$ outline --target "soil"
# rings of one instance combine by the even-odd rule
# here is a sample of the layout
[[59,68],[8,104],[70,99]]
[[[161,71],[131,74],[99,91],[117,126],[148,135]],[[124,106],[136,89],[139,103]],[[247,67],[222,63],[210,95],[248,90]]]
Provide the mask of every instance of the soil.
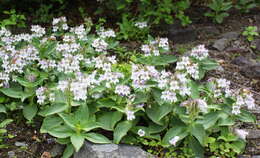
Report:
[[[17,158],[35,158],[44,157],[43,155],[48,158],[48,154],[52,148],[55,144],[55,139],[45,134],[40,134],[39,130],[40,128],[39,126],[31,127],[33,126],[24,123],[18,124],[14,124],[9,125],[7,129],[9,134],[10,134],[16,137],[12,138],[6,138],[3,143],[9,146],[7,149],[0,149],[0,158],[8,158],[11,153],[14,152]],[[247,88],[251,89],[253,93],[258,105],[260,105],[260,80],[246,77],[240,73],[240,67],[230,62],[237,56],[246,56],[254,54],[255,58],[259,58],[260,54],[253,53],[252,51],[246,51],[237,49],[239,50],[233,51],[227,51],[219,52],[215,50],[210,50],[210,56],[218,61],[224,70],[223,72],[218,70],[209,72],[206,78],[213,77],[222,77],[230,80],[234,88]],[[210,22],[204,17],[199,20],[195,19],[195,23],[191,25],[195,28],[202,28],[206,26],[210,26],[215,27],[220,31],[219,35],[226,32],[235,31],[241,33],[244,29],[246,27],[250,25],[258,26],[260,29],[260,9],[252,11],[251,13],[242,16],[238,13],[231,14],[231,16],[225,20],[223,24],[219,25],[214,24]],[[172,47],[181,47],[190,48],[195,45],[200,44],[204,44],[210,48],[212,42],[219,38],[218,36],[213,36],[209,37],[199,33],[198,39],[194,42],[185,44],[179,46],[175,45]],[[248,48],[248,43],[244,39],[244,37],[239,37],[239,40]],[[21,147],[15,145],[16,142],[20,142],[25,144],[25,146]]]

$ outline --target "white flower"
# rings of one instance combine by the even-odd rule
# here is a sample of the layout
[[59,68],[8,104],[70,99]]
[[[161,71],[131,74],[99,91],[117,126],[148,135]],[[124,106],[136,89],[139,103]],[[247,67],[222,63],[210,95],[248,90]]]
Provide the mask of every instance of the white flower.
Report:
[[94,40],[92,44],[92,48],[93,46],[97,52],[105,52],[107,49],[108,45],[103,39],[99,38],[98,38]]
[[42,27],[38,25],[32,25],[31,28],[32,33],[33,31],[33,36],[38,37],[42,37],[46,32],[45,33],[45,28]]
[[41,87],[37,89],[36,92],[37,99],[37,103],[42,104],[44,103],[47,97],[46,98],[45,93],[47,89],[45,87]]
[[135,119],[134,111],[126,110],[127,120],[129,120],[130,121]]
[[117,85],[115,89],[115,93],[122,96],[126,96],[130,94],[130,87],[129,87],[125,85]]
[[106,30],[102,27],[97,33],[101,38],[105,38],[116,37],[116,36],[115,32],[111,29]]
[[246,98],[245,96],[244,101],[248,109],[254,109],[256,106],[255,101],[252,94],[246,94]]
[[206,113],[208,109],[207,103],[204,101],[206,100],[200,99],[195,100],[197,101],[198,108],[204,113]]
[[59,81],[58,84],[57,89],[58,89],[64,92],[69,86],[69,82],[64,80],[65,81]]
[[246,138],[249,133],[247,131],[240,129],[235,129],[235,134],[240,138],[245,140]]
[[164,48],[162,49],[168,50],[169,48],[168,38],[160,38],[159,41],[159,47]]
[[165,101],[173,103],[171,102],[177,102],[177,100],[176,93],[169,91],[163,91],[161,97],[161,99],[165,100]]
[[193,48],[191,52],[191,56],[195,57],[196,59],[201,60],[208,57],[208,49],[205,48],[205,45],[198,45],[197,47]]
[[240,108],[240,106],[236,105],[235,104],[232,108],[232,114],[237,115],[241,113]]
[[135,26],[141,29],[146,28],[148,26],[147,23],[148,22],[137,22],[136,21]]
[[145,135],[145,131],[141,129],[139,129],[137,133],[140,137],[146,136]]
[[176,143],[179,141],[180,137],[178,136],[177,136],[173,137],[173,138],[169,140],[169,142],[171,145],[176,146]]
[[222,88],[226,88],[230,86],[230,81],[229,81],[225,79],[220,78],[222,79],[217,79],[216,81],[219,87]]

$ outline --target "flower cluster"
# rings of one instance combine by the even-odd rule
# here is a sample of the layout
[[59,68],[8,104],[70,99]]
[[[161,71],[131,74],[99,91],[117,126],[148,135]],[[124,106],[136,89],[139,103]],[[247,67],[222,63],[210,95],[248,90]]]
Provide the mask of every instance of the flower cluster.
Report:
[[142,29],[148,27],[147,22],[136,22],[135,25],[137,28]]
[[208,57],[208,49],[206,49],[204,45],[200,45],[192,49],[191,54],[190,55],[195,58],[199,60],[200,60],[204,59]]
[[53,33],[54,32],[61,31],[65,31],[69,29],[69,26],[67,25],[67,21],[66,17],[62,17],[58,18],[54,18],[52,22],[53,27],[52,28]]
[[183,57],[182,56],[181,61],[177,62],[176,70],[183,71],[190,75],[191,75],[191,77],[195,79],[199,79],[199,68],[198,64],[194,62],[188,57]]
[[151,41],[147,44],[145,44],[141,46],[141,50],[145,53],[146,56],[151,56],[151,55],[155,56],[159,56],[160,55],[160,51],[164,50],[165,51],[169,50],[169,46],[168,39],[166,38],[158,38],[155,40]]

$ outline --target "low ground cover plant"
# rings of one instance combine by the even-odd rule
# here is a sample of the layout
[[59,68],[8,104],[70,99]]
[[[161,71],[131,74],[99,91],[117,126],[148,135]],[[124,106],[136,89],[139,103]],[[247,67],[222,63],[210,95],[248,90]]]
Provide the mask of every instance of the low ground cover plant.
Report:
[[[119,50],[120,42],[116,40],[117,33],[110,29],[102,27],[94,33],[89,33],[90,29],[82,25],[74,27],[69,26],[65,17],[53,19],[52,30],[48,30],[38,25],[32,25],[30,34],[21,34],[15,35],[3,27],[0,31],[0,83],[1,103],[7,113],[14,106],[23,111],[23,116],[30,122],[37,116],[43,119],[41,129],[41,133],[47,133],[57,138],[57,142],[67,145],[63,157],[69,157],[81,148],[85,140],[97,143],[125,143],[146,145],[173,151],[175,155],[180,156],[183,152],[190,157],[202,157],[206,155],[233,157],[242,152],[245,146],[247,132],[239,128],[237,121],[248,122],[255,122],[255,117],[246,110],[253,109],[255,105],[253,97],[249,90],[245,89],[234,90],[230,86],[230,82],[222,78],[210,78],[207,82],[203,80],[207,71],[215,69],[219,64],[208,57],[208,51],[204,45],[200,45],[181,56],[172,53],[168,39],[159,37],[155,38],[150,36],[128,60],[116,60],[123,52]],[[137,27],[142,28],[143,23],[137,23]],[[169,154],[163,156],[173,156]]]

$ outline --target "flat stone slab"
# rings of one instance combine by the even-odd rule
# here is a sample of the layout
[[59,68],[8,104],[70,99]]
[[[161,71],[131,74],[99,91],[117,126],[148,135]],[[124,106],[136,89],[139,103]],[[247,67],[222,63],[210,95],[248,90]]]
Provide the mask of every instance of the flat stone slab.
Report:
[[260,130],[251,129],[247,131],[249,132],[249,133],[247,137],[249,139],[260,139]]
[[74,158],[154,158],[156,157],[142,150],[140,147],[122,144],[117,145],[115,144],[94,144],[89,142],[85,142],[83,146],[80,150],[80,151],[74,154]]

